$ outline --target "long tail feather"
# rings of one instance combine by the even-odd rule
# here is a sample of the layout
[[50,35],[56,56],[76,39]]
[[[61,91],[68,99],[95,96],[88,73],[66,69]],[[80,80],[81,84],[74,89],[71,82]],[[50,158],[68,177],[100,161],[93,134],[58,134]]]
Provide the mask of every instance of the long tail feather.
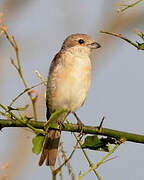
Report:
[[46,137],[44,146],[43,151],[40,158],[39,165],[41,166],[44,162],[46,159],[46,165],[49,166],[54,166],[56,161],[58,150],[59,143],[61,135],[61,132],[58,130],[50,130]]

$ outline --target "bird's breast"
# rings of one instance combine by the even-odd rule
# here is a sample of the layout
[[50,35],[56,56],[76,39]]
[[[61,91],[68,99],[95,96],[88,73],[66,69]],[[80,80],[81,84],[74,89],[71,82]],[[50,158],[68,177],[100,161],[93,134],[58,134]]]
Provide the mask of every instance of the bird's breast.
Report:
[[[49,101],[51,105],[52,109],[56,110],[61,108],[65,108],[73,112],[75,112],[84,102],[87,96],[90,85],[91,77],[91,64],[90,59],[87,55],[83,57],[72,57],[72,58],[68,60],[64,60],[63,63],[58,66],[56,71],[54,71],[53,78],[51,78],[50,86],[52,86],[47,90],[52,94],[51,98],[49,95]],[[52,92],[49,91],[54,91]]]

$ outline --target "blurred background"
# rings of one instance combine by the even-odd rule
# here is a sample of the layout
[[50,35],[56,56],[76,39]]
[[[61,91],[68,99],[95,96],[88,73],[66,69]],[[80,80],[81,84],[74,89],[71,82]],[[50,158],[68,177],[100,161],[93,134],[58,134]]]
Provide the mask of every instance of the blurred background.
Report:
[[[135,33],[136,28],[144,32],[144,26],[143,22],[144,14],[144,1],[133,8],[129,9],[123,13],[116,13],[117,3],[125,3],[118,0],[97,0],[85,1],[81,0],[77,1],[57,0],[50,1],[28,0],[0,0],[0,10],[4,15],[4,23],[8,26],[8,30],[10,34],[15,36],[19,45],[22,64],[24,74],[30,86],[34,85],[40,81],[35,72],[36,68],[46,79],[50,63],[54,56],[59,50],[64,39],[69,35],[73,33],[84,33],[89,34],[103,47],[93,52],[92,59],[93,68],[92,83],[88,98],[85,105],[77,112],[84,124],[89,125],[96,126],[100,123],[102,116],[105,116],[104,127],[120,130],[141,134],[144,134],[144,86],[143,82],[144,70],[144,55],[143,51],[139,51],[129,44],[117,38],[107,35],[99,33],[101,29],[118,33],[122,33],[130,39],[134,41],[142,42]],[[47,166],[38,167],[39,156],[32,153],[32,140],[34,134],[25,129],[17,128],[5,128],[0,133],[0,179],[17,180],[28,180],[51,179],[51,172]],[[129,179],[134,180],[136,179],[143,180],[144,145],[127,142],[120,146],[112,156],[117,158],[106,163],[99,167],[98,171],[104,180],[120,180]],[[24,90],[24,86],[18,74],[10,62],[10,57],[16,58],[13,50],[5,36],[0,36],[0,103],[7,105],[11,102],[11,100]],[[77,150],[70,162],[77,178],[80,171],[83,173],[89,169],[89,165],[81,151]],[[35,91],[38,95],[37,107],[39,120],[45,120],[45,104],[44,99],[45,87],[40,85]],[[70,154],[76,142],[75,139],[71,133],[63,133],[62,139],[66,151]],[[87,151],[94,163],[98,162],[106,154],[103,152],[91,151]],[[25,95],[19,99],[15,105],[21,106],[31,102],[28,97]],[[92,172],[83,178],[85,180],[92,179],[96,179],[95,174]],[[64,179],[70,179],[66,168],[64,168]],[[31,106],[26,114],[32,115]],[[71,116],[72,123],[76,122]],[[7,166],[8,161],[8,167],[3,168],[3,165]]]

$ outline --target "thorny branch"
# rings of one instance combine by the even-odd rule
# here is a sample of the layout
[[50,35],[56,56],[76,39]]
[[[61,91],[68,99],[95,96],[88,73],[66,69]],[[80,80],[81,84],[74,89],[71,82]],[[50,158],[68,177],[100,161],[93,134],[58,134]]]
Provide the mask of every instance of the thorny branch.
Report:
[[[144,144],[144,135],[137,134],[121,131],[106,128],[102,128],[100,132],[98,127],[88,126],[85,125],[83,128],[83,133],[90,134],[94,134],[106,136],[112,137],[118,139],[125,138],[127,142],[128,141],[134,142],[136,143],[140,143]],[[0,129],[7,127],[27,127],[27,125],[26,124],[14,119],[9,120],[1,119],[0,120]],[[57,127],[49,127],[50,129],[60,129],[62,131],[72,132],[76,132],[80,133],[81,132],[81,128],[77,125],[76,124],[64,123],[63,125],[59,125],[59,128]],[[38,121],[27,120],[28,124],[40,130],[44,129],[45,123],[46,122],[40,121],[36,122]]]

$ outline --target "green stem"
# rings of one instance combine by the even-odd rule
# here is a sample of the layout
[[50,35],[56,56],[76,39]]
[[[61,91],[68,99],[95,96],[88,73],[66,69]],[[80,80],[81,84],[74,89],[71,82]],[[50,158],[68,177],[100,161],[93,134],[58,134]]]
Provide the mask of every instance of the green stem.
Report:
[[[61,164],[61,160],[60,153],[58,153],[58,163],[59,167]],[[60,177],[60,180],[63,180],[63,175],[62,168],[59,173]]]
[[118,148],[120,144],[116,144],[114,148],[113,149],[108,152],[110,153],[106,153],[108,154],[100,161],[86,172],[82,175],[80,176],[79,176],[77,180],[79,180],[89,173],[93,170],[97,168],[104,163],[107,158]]
[[60,171],[64,165],[66,165],[72,157],[76,150],[78,145],[78,142],[70,155],[64,162],[64,163],[61,164],[58,168],[53,171],[53,174],[58,174],[59,171],[60,173]]
[[[88,126],[84,126],[83,129],[83,133],[90,134],[94,134],[106,136],[111,137],[118,139],[124,138],[127,141],[135,142],[136,143],[140,143],[144,144],[144,135],[142,135],[131,133],[115,130],[106,128],[102,128],[100,132],[98,127]],[[0,126],[1,128],[8,127],[27,127],[27,125],[20,122],[21,121],[15,120],[8,120],[0,119]],[[54,128],[48,127],[51,129],[59,129],[63,131],[76,132],[81,132],[81,130],[78,125],[74,124],[72,124],[64,123],[63,125],[58,128],[59,127],[52,127]],[[34,128],[43,129],[44,129],[45,122],[41,121],[34,121],[30,120],[29,119],[28,124],[33,126]]]
[[[3,29],[4,33],[5,33],[6,37],[14,49],[16,54],[17,61],[18,67],[15,69],[17,69],[20,76],[23,82],[26,89],[27,89],[29,88],[24,76],[24,75],[22,71],[21,63],[20,58],[18,45],[16,40],[14,36],[12,36],[12,39],[6,29]],[[37,120],[37,115],[36,106],[36,102],[34,98],[31,96],[33,95],[28,92],[28,94],[31,100],[33,108],[34,115],[34,119]]]
[[39,83],[29,88],[27,88],[14,98],[11,102],[9,106],[12,106],[15,101],[24,94],[30,90],[38,86],[44,84],[42,83],[43,82]]
[[51,174],[53,175],[53,180],[56,180],[56,176],[58,175]]
[[57,174],[54,173],[55,168],[53,167],[55,166],[50,166],[50,167],[52,174],[52,180],[56,180],[57,178]]
[[[82,148],[82,144],[81,140],[77,137],[76,133],[73,133],[76,139],[80,146],[82,151],[83,151],[84,155],[88,162],[91,168],[94,166],[93,162],[91,161],[86,151],[84,151],[86,150]],[[93,171],[97,177],[99,179],[97,180],[102,180],[102,179],[98,172],[94,169],[93,170]]]
[[[11,125],[11,124],[8,123],[8,124],[6,122],[7,121],[12,122],[13,125],[14,122],[18,121],[16,122],[20,122],[18,123],[25,125],[22,127],[29,127],[31,129],[37,134],[42,133],[40,134],[45,134],[45,131],[38,129],[37,129],[27,122],[29,121],[29,120],[25,118],[24,117],[21,113],[19,113],[20,117],[20,118],[17,116],[11,111],[9,111],[9,109],[3,105],[1,104],[0,103],[0,107],[6,112],[13,118],[15,119],[11,120],[2,120],[4,124],[5,122],[6,124],[5,125],[7,124]],[[4,126],[0,123],[0,129],[3,129],[1,128],[6,127]],[[17,127],[16,125],[15,127]]]
[[[103,33],[117,37],[118,37],[129,43],[135,47],[140,50],[139,46],[137,45],[139,44],[137,44],[125,37],[121,34],[113,33],[114,32],[109,32],[101,30],[100,32]],[[141,50],[142,50],[142,49],[141,48]]]
[[128,5],[124,8],[119,11],[122,12],[129,8],[133,7],[139,3],[143,1],[144,0],[139,0],[134,3]]

